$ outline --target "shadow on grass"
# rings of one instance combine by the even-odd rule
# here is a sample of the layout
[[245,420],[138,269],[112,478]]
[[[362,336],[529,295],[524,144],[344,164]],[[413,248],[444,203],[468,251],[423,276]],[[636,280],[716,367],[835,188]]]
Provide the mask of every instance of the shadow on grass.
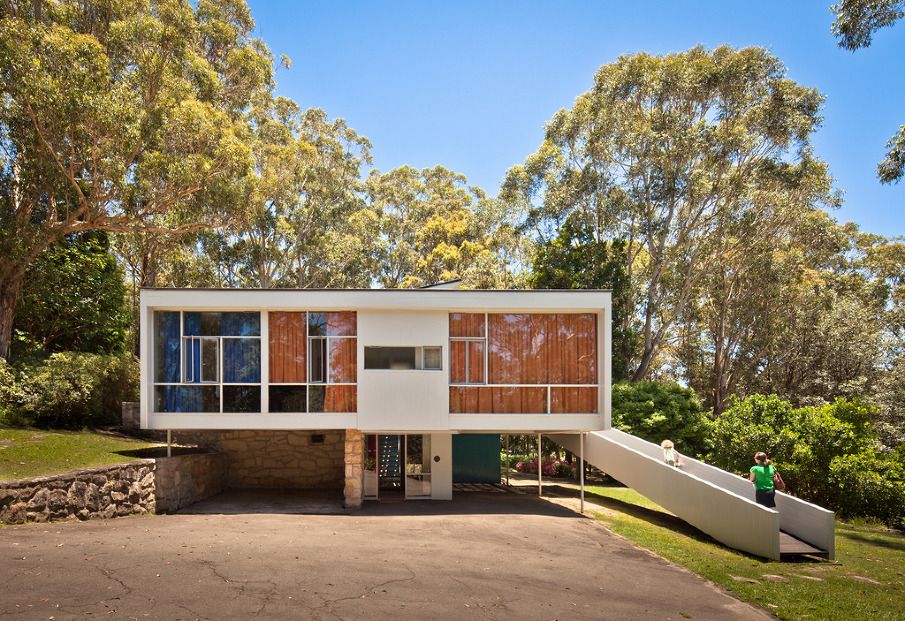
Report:
[[[159,447],[151,447],[139,449],[129,449],[114,451],[117,454],[136,459],[161,458],[167,456],[167,450],[165,446]],[[204,449],[196,447],[172,447],[172,455],[174,456],[203,453],[209,452]]]
[[[719,545],[717,541],[674,515],[658,510],[645,507],[604,495],[585,490],[585,498],[599,505],[631,516],[651,524],[684,534],[699,541]],[[579,497],[579,491],[572,488],[556,485],[544,485],[544,495],[564,497]]]
[[873,535],[865,533],[860,533],[841,529],[837,531],[837,535],[842,536],[847,538],[877,546],[905,552],[905,537],[900,540],[891,540],[888,538],[898,536],[893,534],[883,535]]

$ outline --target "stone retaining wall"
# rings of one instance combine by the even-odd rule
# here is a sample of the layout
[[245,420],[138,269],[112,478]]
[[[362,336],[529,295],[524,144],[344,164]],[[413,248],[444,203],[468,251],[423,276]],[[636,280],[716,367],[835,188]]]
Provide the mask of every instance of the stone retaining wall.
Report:
[[225,463],[221,455],[207,453],[134,461],[116,465],[87,469],[58,475],[0,482],[0,522],[7,523],[42,522],[58,519],[86,519],[108,518],[133,514],[170,512],[219,492],[224,486]]

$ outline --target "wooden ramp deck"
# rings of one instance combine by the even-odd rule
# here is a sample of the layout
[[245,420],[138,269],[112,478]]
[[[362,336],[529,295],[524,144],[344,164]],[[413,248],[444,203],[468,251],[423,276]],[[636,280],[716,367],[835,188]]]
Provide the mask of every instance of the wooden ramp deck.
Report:
[[803,555],[824,556],[828,555],[827,551],[821,550],[806,543],[783,531],[780,531],[780,556],[791,555]]

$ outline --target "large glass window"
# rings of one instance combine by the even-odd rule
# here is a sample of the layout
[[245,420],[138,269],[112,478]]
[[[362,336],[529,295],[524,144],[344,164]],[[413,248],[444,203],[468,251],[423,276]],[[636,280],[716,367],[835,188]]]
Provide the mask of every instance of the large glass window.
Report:
[[154,313],[154,358],[155,362],[154,381],[160,383],[175,383],[180,381],[180,312],[159,311]]
[[157,311],[155,315],[154,353],[155,357],[155,411],[187,413],[248,413],[261,411],[261,371],[260,314],[252,312],[231,312]]
[[269,357],[270,380],[269,395],[270,411],[284,413],[319,412],[357,412],[357,340],[356,336],[357,314],[349,311],[311,312],[300,311],[286,312],[269,312]]
[[450,341],[450,413],[597,413],[597,338],[597,315],[589,313],[451,313],[449,319]]
[[485,313],[451,313],[449,320],[450,342],[450,384],[484,384],[486,379],[485,375],[486,327],[487,320]]

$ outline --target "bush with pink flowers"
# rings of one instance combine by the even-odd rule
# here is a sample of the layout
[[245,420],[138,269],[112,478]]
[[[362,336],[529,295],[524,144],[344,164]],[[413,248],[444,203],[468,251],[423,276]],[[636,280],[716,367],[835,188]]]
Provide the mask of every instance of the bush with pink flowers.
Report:
[[[575,473],[574,467],[567,462],[554,458],[546,458],[542,463],[542,475],[550,477],[573,477]],[[520,461],[516,463],[515,467],[517,471],[528,474],[536,474],[538,470],[538,462],[536,458],[535,459]]]

